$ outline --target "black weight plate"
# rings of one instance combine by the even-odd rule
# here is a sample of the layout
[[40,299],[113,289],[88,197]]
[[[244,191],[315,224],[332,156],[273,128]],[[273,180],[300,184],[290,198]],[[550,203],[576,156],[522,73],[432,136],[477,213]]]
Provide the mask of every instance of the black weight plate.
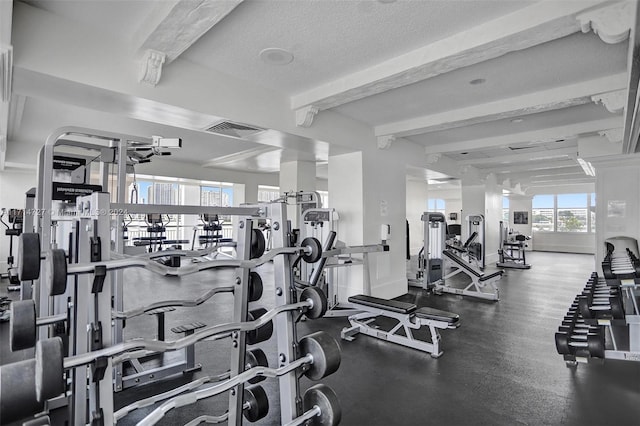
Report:
[[311,319],[315,319],[323,317],[326,312],[327,308],[327,299],[323,291],[317,287],[306,287],[302,292],[300,297],[300,301],[311,300],[313,306],[306,309],[304,312],[307,317]]
[[255,259],[261,257],[264,253],[266,248],[266,244],[265,240],[264,235],[261,230],[257,229],[252,229],[251,241],[250,254],[250,258]]
[[263,282],[260,274],[252,270],[249,275],[249,294],[248,298],[249,302],[254,302],[260,300],[263,294]]
[[36,233],[22,233],[18,240],[18,252],[17,261],[18,277],[20,281],[37,280],[40,275],[40,259],[41,255],[40,242],[40,236]]
[[588,298],[583,296],[580,296],[578,300],[578,304],[580,312],[583,318],[588,319],[594,318],[593,317],[591,310],[590,312]]
[[305,376],[312,380],[316,381],[328,376],[338,370],[341,360],[341,350],[335,339],[327,333],[323,331],[318,331],[302,338],[299,343],[301,357],[311,353],[313,359],[313,363],[308,365],[308,369],[304,372]]
[[315,238],[311,237],[307,237],[301,242],[301,247],[308,247],[311,249],[311,253],[306,253],[302,255],[302,259],[307,263],[314,263],[318,261],[322,256],[322,247],[320,242]]
[[556,347],[558,354],[567,355],[571,354],[571,349],[569,345],[569,335],[565,333],[555,333],[555,341]]
[[334,426],[339,424],[341,419],[341,406],[338,398],[334,391],[328,386],[324,384],[316,384],[310,388],[304,393],[303,400],[303,409],[306,412],[316,407],[320,408],[321,413],[310,419],[307,425],[320,426]]
[[249,407],[245,409],[243,413],[246,419],[251,422],[255,422],[263,418],[268,414],[269,408],[269,402],[265,391],[259,384],[254,386],[246,387],[244,390],[244,400],[249,403]]
[[605,358],[605,346],[604,335],[601,333],[588,333],[587,336],[587,343],[589,354],[593,357],[601,358]]
[[[259,366],[268,367],[268,361],[266,355],[262,349],[257,348],[246,352],[246,369],[248,369]],[[259,383],[267,378],[263,376],[257,376],[249,380],[249,383],[254,384]]]
[[625,319],[625,313],[624,309],[623,302],[620,296],[618,295],[619,296],[614,296],[610,297],[611,314],[614,319]]
[[57,396],[64,392],[65,388],[65,383],[63,361],[64,357],[63,350],[63,343],[60,337],[55,337],[38,341],[36,344],[36,369],[35,380],[36,396],[38,401],[42,402]]
[[10,306],[10,326],[9,331],[10,347],[11,351],[15,351],[34,347],[36,340],[36,315],[35,302],[29,298],[29,300],[13,301]]
[[[253,330],[247,331],[247,344],[252,345],[266,341],[270,339],[273,334],[273,322],[269,320],[269,322]],[[259,308],[249,312],[247,320],[252,321],[256,320],[266,313],[268,311],[263,308]]]
[[35,359],[26,360],[4,365],[0,367],[0,424],[4,425],[35,414],[43,410],[44,406],[44,401],[38,402],[36,395],[35,382],[34,378],[36,371],[36,363]]
[[63,249],[51,249],[49,263],[51,270],[51,284],[50,295],[52,296],[64,294],[66,292],[67,282],[67,262],[65,252]]

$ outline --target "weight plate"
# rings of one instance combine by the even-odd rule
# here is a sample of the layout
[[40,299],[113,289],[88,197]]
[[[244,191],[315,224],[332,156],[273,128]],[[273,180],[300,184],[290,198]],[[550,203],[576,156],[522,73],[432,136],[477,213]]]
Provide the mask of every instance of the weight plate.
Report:
[[[246,370],[259,366],[264,367],[268,367],[268,361],[266,355],[262,349],[257,348],[246,352]],[[263,376],[257,376],[249,380],[249,383],[254,384],[259,383],[267,378]]]
[[[252,345],[269,340],[273,333],[273,322],[269,320],[269,322],[253,330],[247,331],[247,344]],[[249,312],[247,320],[252,321],[256,320],[265,314],[267,310],[263,308],[259,308]]]
[[26,360],[4,365],[0,367],[0,424],[5,425],[35,414],[43,410],[45,401],[37,402],[34,377],[36,370],[36,362],[34,358]]
[[63,249],[51,249],[49,263],[51,270],[51,282],[50,295],[52,296],[64,294],[66,292],[67,280],[67,262],[65,252]]
[[268,398],[263,388],[259,385],[247,387],[244,390],[244,401],[249,403],[249,407],[245,409],[243,413],[246,419],[251,422],[255,422],[263,418],[268,414],[269,406]]
[[249,296],[248,298],[249,302],[254,302],[260,300],[263,294],[263,282],[260,274],[252,270],[249,275]]
[[9,331],[10,347],[11,351],[15,351],[34,347],[36,340],[36,315],[35,302],[29,298],[29,300],[13,301],[10,306],[10,326]]
[[310,388],[304,393],[303,400],[303,408],[306,412],[316,407],[320,408],[321,413],[309,420],[308,425],[334,426],[339,424],[341,419],[341,406],[338,398],[334,391],[328,386],[324,384],[316,384]]
[[328,376],[338,370],[341,360],[341,350],[335,339],[327,333],[323,331],[318,331],[302,338],[299,343],[300,353],[303,357],[309,354],[313,356],[313,363],[307,366],[309,368],[303,373],[310,379],[316,381]]
[[43,402],[59,395],[65,391],[65,383],[63,363],[64,354],[63,353],[63,343],[60,337],[55,337],[38,341],[36,344],[36,369],[35,380],[36,396],[39,402]]
[[40,275],[40,259],[41,255],[40,246],[40,236],[36,233],[22,233],[18,240],[18,252],[17,261],[18,277],[20,281],[37,280]]
[[569,343],[569,335],[565,333],[555,333],[555,339],[556,347],[558,354],[567,355],[571,354]]
[[317,287],[310,286],[304,289],[300,297],[300,301],[311,300],[313,305],[312,307],[307,308],[304,312],[307,317],[311,319],[315,319],[320,318],[326,313],[327,307],[327,299],[323,291]]
[[618,295],[610,297],[611,314],[614,319],[625,319],[625,313],[622,298]]
[[322,247],[319,241],[315,238],[311,237],[307,237],[301,242],[301,247],[308,247],[311,249],[310,253],[306,253],[302,255],[302,259],[307,263],[314,263],[318,261],[322,256]]
[[587,336],[587,345],[589,353],[592,357],[605,358],[605,346],[604,335],[601,333],[588,333]]
[[578,306],[581,314],[583,318],[588,319],[594,318],[589,308],[589,305],[588,298],[581,295],[578,299]]
[[264,235],[261,230],[257,229],[252,229],[251,241],[250,254],[250,258],[253,259],[261,257],[264,253],[266,248],[266,244],[265,240]]

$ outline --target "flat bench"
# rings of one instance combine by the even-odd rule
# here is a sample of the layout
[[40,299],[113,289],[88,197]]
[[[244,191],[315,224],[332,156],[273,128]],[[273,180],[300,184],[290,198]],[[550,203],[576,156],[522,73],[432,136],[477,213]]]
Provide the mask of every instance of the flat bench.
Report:
[[[348,298],[348,301],[364,312],[352,315],[348,318],[352,326],[342,329],[341,338],[350,341],[354,340],[354,336],[360,333],[430,353],[432,357],[437,358],[443,353],[440,347],[441,337],[437,329],[453,329],[460,326],[459,315],[449,312],[427,307],[418,308],[415,304],[386,299],[365,295],[355,295]],[[389,331],[385,331],[372,324],[377,317],[385,317],[395,319],[398,323]],[[419,339],[414,336],[412,330],[419,329],[426,325],[430,330],[431,342]],[[404,330],[404,335],[397,332]]]

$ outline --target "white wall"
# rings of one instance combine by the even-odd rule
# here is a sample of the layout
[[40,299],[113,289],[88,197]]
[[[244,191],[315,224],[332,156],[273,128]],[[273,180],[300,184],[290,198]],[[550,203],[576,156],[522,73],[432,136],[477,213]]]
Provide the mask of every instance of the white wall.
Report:
[[[8,209],[12,208],[25,209],[26,191],[35,186],[36,180],[36,176],[34,171],[12,171],[6,170],[0,173],[0,207]],[[9,254],[9,248],[10,240],[4,234],[5,227],[1,227],[0,232],[0,273],[5,273],[7,266],[7,258]],[[17,252],[17,240],[14,236],[14,248],[13,255],[16,256]],[[6,215],[3,220],[7,221]]]
[[595,233],[584,233],[566,232],[562,233],[558,232],[534,232],[532,240],[532,244],[533,250],[540,251],[566,252],[571,253],[578,253],[593,254],[595,251]]
[[640,241],[640,184],[640,158],[636,156],[629,158],[614,160],[592,161],[596,171],[596,265],[600,265],[604,256],[604,241],[608,238],[620,236],[630,237]]
[[426,182],[422,182],[411,180],[407,180],[406,185],[406,216],[409,223],[410,235],[409,233],[410,243],[410,255],[417,255],[420,250],[423,246],[423,224],[421,220],[421,216],[426,210],[428,196],[427,191],[428,186]]

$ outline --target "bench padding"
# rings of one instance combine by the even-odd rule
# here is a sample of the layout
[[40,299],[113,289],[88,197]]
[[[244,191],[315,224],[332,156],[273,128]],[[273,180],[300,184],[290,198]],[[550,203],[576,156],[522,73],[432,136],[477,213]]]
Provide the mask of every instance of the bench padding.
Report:
[[457,314],[432,308],[427,307],[423,307],[416,310],[415,313],[418,318],[428,319],[445,322],[452,324],[459,322],[459,315]]
[[414,304],[391,300],[384,299],[365,295],[355,295],[348,298],[349,302],[363,305],[403,314],[410,314],[417,310],[417,306]]

